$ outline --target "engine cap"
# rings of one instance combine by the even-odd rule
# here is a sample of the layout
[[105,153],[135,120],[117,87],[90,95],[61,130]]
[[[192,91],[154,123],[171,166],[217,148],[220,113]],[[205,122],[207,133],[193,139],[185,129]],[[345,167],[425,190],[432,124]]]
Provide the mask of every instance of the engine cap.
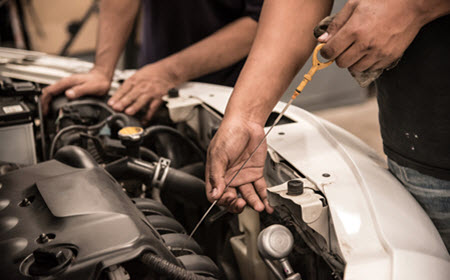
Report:
[[283,225],[276,224],[268,227],[261,231],[258,237],[258,249],[261,254],[265,257],[271,259],[279,259],[287,257],[291,251],[293,247],[294,241],[292,233]]
[[135,141],[140,140],[144,132],[143,128],[141,127],[127,126],[118,131],[118,135],[121,140],[128,140]]

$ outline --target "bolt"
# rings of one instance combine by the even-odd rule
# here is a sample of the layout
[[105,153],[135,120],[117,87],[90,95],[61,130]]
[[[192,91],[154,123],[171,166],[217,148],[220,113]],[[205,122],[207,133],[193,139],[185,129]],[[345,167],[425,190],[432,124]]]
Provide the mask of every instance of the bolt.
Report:
[[31,202],[28,198],[24,198],[22,202],[22,206],[26,206],[25,207],[30,205],[31,203]]
[[44,233],[40,234],[40,235],[38,239],[38,242],[41,243],[45,243],[49,242],[49,240],[48,236]]

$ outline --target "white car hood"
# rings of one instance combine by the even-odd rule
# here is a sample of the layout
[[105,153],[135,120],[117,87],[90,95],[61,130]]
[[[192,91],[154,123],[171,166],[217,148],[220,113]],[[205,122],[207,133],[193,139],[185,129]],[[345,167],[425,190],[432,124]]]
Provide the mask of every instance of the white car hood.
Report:
[[[346,262],[345,279],[367,279],[447,279],[450,274],[450,257],[437,230],[425,212],[396,178],[387,170],[385,162],[369,147],[360,140],[346,131],[295,106],[291,106],[285,115],[296,122],[276,126],[268,137],[268,145],[318,187],[326,196],[341,255]],[[199,100],[223,114],[233,88],[199,83],[188,83],[180,88],[180,96]],[[273,111],[280,112],[286,103],[280,102]]]

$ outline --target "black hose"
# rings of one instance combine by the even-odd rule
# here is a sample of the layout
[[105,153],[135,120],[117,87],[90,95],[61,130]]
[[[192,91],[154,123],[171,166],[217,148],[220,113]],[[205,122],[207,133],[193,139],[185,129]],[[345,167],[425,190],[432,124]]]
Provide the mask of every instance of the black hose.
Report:
[[111,118],[109,121],[109,122],[113,122],[117,120],[117,119],[121,119],[123,122],[123,126],[128,126],[129,124],[129,120],[127,116],[122,113],[115,113]]
[[155,161],[155,162],[159,161],[159,157],[156,153],[149,149],[141,146],[140,149],[141,158],[142,158],[147,161],[149,160],[151,161]]
[[75,130],[87,130],[87,126],[81,125],[71,125],[60,130],[54,137],[50,147],[49,155],[49,159],[52,159],[55,151],[56,145],[57,142],[62,135],[70,131]]
[[143,264],[147,265],[151,270],[161,275],[167,276],[168,279],[179,280],[205,280],[216,279],[214,278],[201,276],[194,273],[176,265],[166,260],[152,254],[148,253],[144,253],[140,258]]
[[97,162],[94,159],[89,152],[82,148],[77,146],[68,145],[63,147],[57,151],[54,158],[59,161],[70,166],[77,168],[94,168],[98,166]]
[[111,116],[92,126],[78,125],[72,125],[64,128],[59,131],[55,136],[52,141],[49,153],[49,158],[52,159],[55,152],[57,142],[62,135],[70,131],[75,130],[97,130],[103,127],[112,116]]
[[206,196],[205,187],[205,182],[202,180],[194,176],[179,170],[172,168],[170,168],[165,182],[162,188],[161,192],[170,194],[171,197],[175,197],[182,201],[188,201],[196,204],[197,205],[209,204]]
[[115,111],[110,107],[104,103],[100,101],[92,100],[75,100],[77,101],[72,101],[69,103],[65,105],[68,106],[78,106],[87,105],[100,107],[104,109],[110,113],[111,114],[115,114]]
[[205,162],[205,153],[190,139],[177,130],[169,126],[157,125],[146,128],[144,131],[144,138],[148,138],[158,134],[158,133],[162,132],[166,132],[179,137],[183,139],[195,152],[199,155],[203,162]]

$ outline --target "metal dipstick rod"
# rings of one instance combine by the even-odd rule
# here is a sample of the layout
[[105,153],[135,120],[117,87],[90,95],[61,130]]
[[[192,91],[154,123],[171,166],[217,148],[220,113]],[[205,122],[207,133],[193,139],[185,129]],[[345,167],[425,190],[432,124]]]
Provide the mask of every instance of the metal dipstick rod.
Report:
[[266,139],[269,134],[282,118],[286,111],[293,102],[296,97],[301,93],[303,89],[317,71],[318,70],[323,69],[327,67],[333,63],[333,60],[323,63],[319,61],[317,56],[319,51],[325,44],[318,44],[314,50],[312,60],[312,66],[308,72],[308,73],[304,75],[304,78],[297,88],[289,101],[282,110],[279,114],[277,118],[267,131],[256,147],[247,159],[243,163],[240,167],[235,173],[231,179],[226,185],[223,192],[219,198],[214,201],[201,218],[194,228],[189,236],[189,240],[195,233],[199,227],[217,203],[222,197],[233,181],[246,165],[254,155],[258,149]]

